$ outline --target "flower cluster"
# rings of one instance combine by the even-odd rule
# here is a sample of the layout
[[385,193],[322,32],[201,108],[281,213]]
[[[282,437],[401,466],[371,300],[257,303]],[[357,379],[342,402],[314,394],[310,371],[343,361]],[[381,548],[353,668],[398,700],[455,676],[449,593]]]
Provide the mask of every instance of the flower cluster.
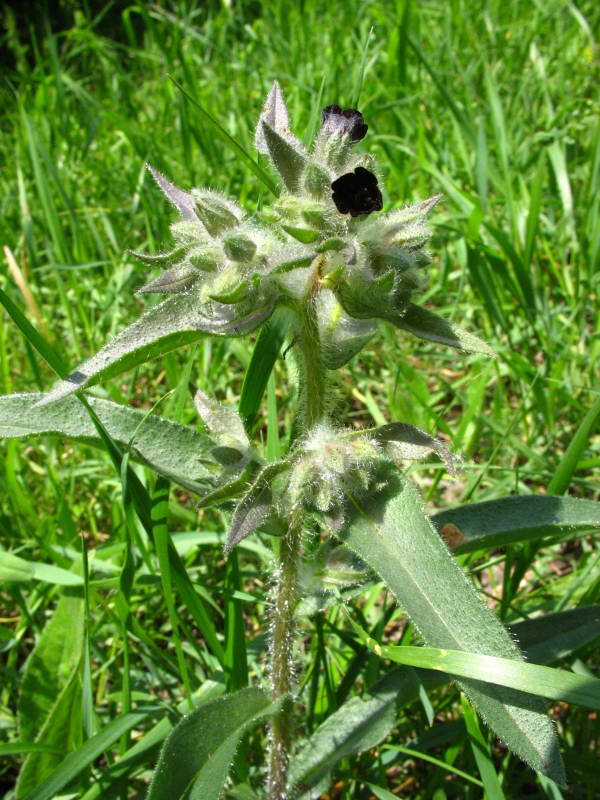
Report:
[[429,234],[424,220],[438,198],[380,216],[384,200],[370,154],[355,152],[354,145],[365,137],[368,128],[360,111],[329,105],[323,110],[321,128],[309,152],[290,131],[287,110],[278,84],[274,83],[258,122],[255,139],[256,149],[267,156],[281,179],[283,190],[280,196],[259,214],[249,219],[238,205],[214,191],[197,188],[188,193],[179,189],[150,167],[154,179],[179,212],[179,218],[171,227],[175,245],[170,252],[154,256],[134,253],[151,266],[169,267],[139,291],[143,293],[184,294],[208,316],[233,333],[245,333],[262,324],[279,305],[295,310],[307,296],[314,296],[325,363],[331,369],[342,365],[359,350],[375,331],[375,318],[394,320],[403,317],[414,291],[422,288],[421,268],[430,261],[424,247]]

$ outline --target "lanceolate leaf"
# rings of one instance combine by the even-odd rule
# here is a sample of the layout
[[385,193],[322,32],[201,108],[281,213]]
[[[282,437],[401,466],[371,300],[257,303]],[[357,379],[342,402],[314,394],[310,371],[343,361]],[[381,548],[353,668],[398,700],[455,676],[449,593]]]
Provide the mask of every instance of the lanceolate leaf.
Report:
[[[365,504],[350,522],[342,539],[380,575],[409,615],[429,646],[459,650],[521,661],[523,657],[514,642],[490,609],[484,603],[451,556],[423,510],[415,489],[397,474],[390,474],[388,487]],[[531,766],[559,783],[564,783],[564,773],[555,733],[542,700],[526,693],[470,679],[462,679],[461,684],[482,717],[504,743]]]
[[393,686],[380,694],[363,699],[356,697],[351,698],[321,724],[296,755],[292,762],[290,772],[290,789],[298,787],[298,797],[305,799],[321,796],[321,792],[315,794],[309,790],[301,791],[305,785],[312,787],[318,786],[322,779],[327,777],[333,767],[341,758],[359,753],[375,746],[386,737],[394,725],[395,719],[395,701],[398,690]]
[[556,497],[544,495],[531,495],[504,498],[499,500],[488,501],[437,513],[431,519],[448,544],[453,545],[453,552],[460,553],[496,547],[519,541],[564,533],[574,534],[578,531],[600,529],[600,503],[568,497]]
[[299,188],[300,179],[305,166],[307,157],[305,149],[297,139],[290,133],[284,135],[270,126],[266,120],[262,119],[260,123],[268,152],[274,167],[279,173],[288,191],[293,192]]
[[235,307],[214,304],[211,316],[207,315],[195,288],[188,293],[172,296],[152,308],[113,339],[96,354],[84,362],[63,381],[44,397],[40,405],[48,404],[74,392],[120,374],[152,359],[198,340],[206,335],[242,335],[254,329],[271,314],[272,308],[270,303],[254,308],[239,317]]
[[[214,485],[219,464],[209,455],[213,444],[208,437],[198,434],[191,428],[177,424],[140,410],[125,407],[113,402],[90,397],[89,402],[113,440],[126,446],[130,444],[133,458],[146,464],[158,472],[192,491],[203,494]],[[75,397],[66,397],[49,406],[38,406],[44,395],[33,393],[0,396],[0,438],[26,438],[43,434],[50,434],[73,439],[98,446],[103,445],[89,416]]]
[[271,482],[288,464],[284,461],[276,461],[264,467],[237,506],[234,513],[224,550],[226,554],[241,541],[255,531],[263,523],[270,513],[272,496],[270,486]]
[[66,753],[80,745],[81,727],[81,670],[83,646],[84,608],[83,598],[76,596],[62,595],[53,616],[46,625],[39,641],[27,662],[21,684],[18,705],[18,726],[21,740],[35,742],[59,749],[59,753],[30,753],[26,758],[20,773],[16,797],[24,797],[47,777],[60,762]]
[[538,664],[549,664],[567,656],[571,652],[600,637],[600,605],[591,605],[534,617],[509,626],[511,632],[525,652],[527,659]]
[[451,346],[467,352],[479,353],[491,357],[495,357],[495,353],[490,346],[476,336],[464,330],[434,313],[411,303],[403,316],[388,316],[384,318],[397,326],[423,339]]
[[193,800],[217,799],[227,778],[233,757],[243,735],[262,719],[276,712],[278,708],[263,691],[256,688],[247,688],[227,696],[206,702],[194,710],[175,727],[165,742],[154,775],[146,800],[178,800],[185,796]]
[[266,99],[265,104],[261,113],[255,136],[255,148],[263,154],[268,155],[269,151],[262,127],[261,123],[263,119],[270,125],[273,130],[283,134],[289,131],[289,122],[288,113],[280,86],[275,80]]

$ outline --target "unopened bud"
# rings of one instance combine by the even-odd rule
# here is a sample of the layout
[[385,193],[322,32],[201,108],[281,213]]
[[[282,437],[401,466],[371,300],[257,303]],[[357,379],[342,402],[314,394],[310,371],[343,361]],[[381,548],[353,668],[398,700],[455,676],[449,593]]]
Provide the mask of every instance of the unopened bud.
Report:
[[238,262],[247,262],[252,260],[256,253],[257,247],[256,243],[246,235],[242,234],[231,234],[224,239],[223,244],[224,250],[227,256],[232,260]]
[[243,214],[235,205],[218,194],[209,190],[203,190],[193,189],[192,194],[196,204],[196,213],[210,235],[214,237],[227,230],[237,227]]

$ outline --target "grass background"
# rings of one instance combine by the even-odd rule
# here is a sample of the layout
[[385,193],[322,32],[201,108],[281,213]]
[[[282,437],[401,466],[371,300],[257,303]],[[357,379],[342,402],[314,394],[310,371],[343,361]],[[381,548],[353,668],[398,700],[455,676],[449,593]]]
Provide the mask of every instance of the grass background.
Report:
[[[412,470],[431,508],[525,493],[563,493],[599,499],[600,213],[600,122],[598,116],[598,10],[593,2],[459,2],[268,0],[264,2],[22,3],[3,9],[0,139],[0,242],[4,249],[1,286],[72,366],[139,315],[146,301],[132,295],[148,278],[125,248],[159,250],[168,244],[171,210],[143,167],[148,161],[182,187],[209,186],[239,198],[249,210],[268,200],[263,187],[169,79],[170,74],[246,148],[251,149],[255,121],[273,78],[281,82],[296,132],[301,136],[311,121],[323,85],[322,103],[357,104],[371,126],[364,146],[378,157],[384,178],[387,209],[440,192],[446,197],[434,219],[434,263],[423,303],[487,339],[500,355],[496,362],[477,360],[387,330],[338,375],[339,418],[351,424],[403,420],[444,436],[466,461],[459,481],[449,481],[434,464]],[[94,554],[127,541],[128,521],[120,484],[107,456],[92,449],[49,440],[7,443],[0,472],[0,546],[24,557],[68,567],[80,563],[80,537]],[[99,726],[123,707],[124,669],[139,697],[158,697],[172,708],[183,698],[182,658],[193,690],[219,675],[184,610],[179,631],[173,631],[160,587],[146,579],[158,568],[136,554],[131,606],[137,621],[157,638],[147,643],[116,613],[116,586],[89,585],[91,672],[86,690]],[[225,518],[218,512],[195,513],[193,498],[178,489],[171,494],[169,526],[173,534],[196,532],[205,536],[182,548],[189,574],[202,587],[217,629],[247,653],[246,680],[261,675],[266,583],[264,557],[243,553],[238,576],[223,560],[218,542]],[[115,401],[147,408],[172,390],[159,407],[159,414],[195,425],[191,388],[200,387],[234,403],[238,397],[252,341],[208,341],[108,383],[101,392]],[[503,581],[508,622],[526,612],[599,599],[586,571],[594,564],[594,542],[583,540],[526,553],[525,582]],[[13,740],[20,669],[56,605],[61,588],[35,580],[0,590],[3,672],[0,713],[3,740]],[[466,782],[437,780],[425,763],[397,756],[391,768],[370,754],[339,767],[339,798],[371,797],[363,781],[374,781],[405,797],[480,796]],[[0,392],[46,390],[54,380],[5,313],[0,314]],[[343,641],[312,619],[304,627],[323,658],[307,700],[308,731],[336,707],[330,690],[345,676]],[[561,710],[561,733],[570,752],[590,753],[590,723],[582,709]],[[293,416],[283,362],[277,365],[271,401],[276,403],[284,439]],[[151,760],[127,781],[104,790],[106,797],[140,796]],[[580,766],[570,797],[594,797],[591,774]],[[2,757],[0,785],[10,793],[19,760]],[[403,719],[397,741],[408,741],[423,724],[417,712]],[[374,625],[385,601],[379,590],[366,605]],[[499,750],[496,766],[514,780],[515,766]],[[524,555],[516,547],[501,564],[508,574]],[[379,668],[369,660],[360,680],[370,683]],[[102,556],[116,568],[122,563],[123,549]],[[235,604],[238,638],[225,628]],[[455,764],[476,772],[467,750]],[[547,796],[530,781],[531,797]],[[457,758],[439,745],[442,761]],[[255,773],[240,778],[259,787]],[[153,478],[139,469],[144,484]]]

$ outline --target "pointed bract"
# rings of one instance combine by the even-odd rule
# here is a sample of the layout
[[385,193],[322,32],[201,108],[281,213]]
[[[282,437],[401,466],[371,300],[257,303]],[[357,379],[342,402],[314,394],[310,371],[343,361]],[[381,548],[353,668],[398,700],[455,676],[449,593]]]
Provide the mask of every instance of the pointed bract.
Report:
[[166,271],[156,279],[146,284],[136,291],[136,295],[153,293],[164,294],[177,294],[188,290],[196,281],[200,279],[201,275],[197,270],[187,264],[179,267],[175,267]]
[[268,156],[269,152],[263,129],[261,124],[263,120],[267,122],[273,130],[282,133],[289,131],[289,123],[288,114],[281,89],[278,81],[274,81],[258,121],[255,137],[255,147],[258,151]]
[[177,209],[185,221],[198,221],[195,211],[195,203],[191,194],[185,192],[174,185],[157,170],[153,168],[150,164],[147,164],[147,168],[158,185],[169,200]]
[[265,138],[268,154],[273,165],[281,177],[288,191],[293,192],[299,190],[302,176],[308,155],[302,144],[290,134],[285,135],[271,127],[265,120],[261,120],[260,124]]
[[219,445],[237,442],[240,452],[244,452],[249,448],[250,444],[241,418],[235,409],[229,407],[215,400],[201,390],[198,390],[194,398],[196,408],[212,439]]

